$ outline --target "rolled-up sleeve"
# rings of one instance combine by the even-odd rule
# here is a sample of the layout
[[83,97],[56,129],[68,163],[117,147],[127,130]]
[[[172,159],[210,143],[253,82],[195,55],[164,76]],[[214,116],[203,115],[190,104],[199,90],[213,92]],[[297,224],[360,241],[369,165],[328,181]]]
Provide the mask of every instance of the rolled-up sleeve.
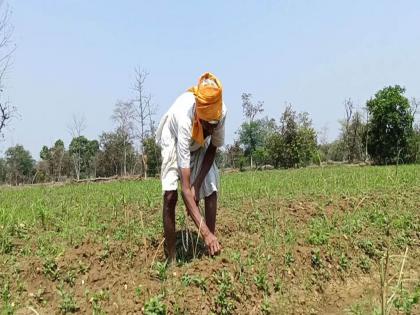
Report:
[[177,139],[177,160],[179,168],[190,168],[190,155],[191,157],[190,149],[191,135],[192,127],[192,123],[190,119],[186,118],[181,120],[178,122]]
[[216,147],[220,147],[224,145],[225,137],[225,122],[226,114],[219,123],[218,125],[213,132],[212,136],[211,137],[211,143]]

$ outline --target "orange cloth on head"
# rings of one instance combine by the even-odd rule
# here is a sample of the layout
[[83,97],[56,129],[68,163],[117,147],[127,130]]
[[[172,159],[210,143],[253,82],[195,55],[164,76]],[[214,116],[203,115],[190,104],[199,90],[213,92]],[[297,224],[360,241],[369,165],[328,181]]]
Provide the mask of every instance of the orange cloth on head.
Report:
[[[208,72],[203,74],[200,78],[197,86],[191,87],[188,91],[194,93],[196,102],[194,117],[192,132],[192,138],[203,147],[204,144],[204,136],[202,124],[200,123],[200,119],[207,121],[220,120],[222,113],[222,85],[218,78],[211,73]],[[202,84],[205,79],[213,80],[216,86]]]

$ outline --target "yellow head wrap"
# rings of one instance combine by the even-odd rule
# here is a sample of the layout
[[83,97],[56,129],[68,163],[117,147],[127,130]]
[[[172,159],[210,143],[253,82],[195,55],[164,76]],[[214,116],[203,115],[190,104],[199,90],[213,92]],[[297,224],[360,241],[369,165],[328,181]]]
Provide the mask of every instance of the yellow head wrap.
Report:
[[[222,85],[218,78],[211,73],[208,72],[203,74],[200,78],[197,86],[191,87],[188,91],[194,93],[196,102],[194,117],[192,132],[192,138],[203,147],[204,144],[204,139],[203,128],[200,122],[200,119],[207,121],[220,120],[222,115]],[[202,83],[207,80],[211,80],[216,84],[206,85]]]

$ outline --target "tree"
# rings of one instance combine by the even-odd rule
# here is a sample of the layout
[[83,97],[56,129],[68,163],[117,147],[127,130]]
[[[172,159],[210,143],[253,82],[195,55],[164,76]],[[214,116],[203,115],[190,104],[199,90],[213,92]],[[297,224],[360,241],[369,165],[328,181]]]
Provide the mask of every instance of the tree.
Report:
[[411,111],[409,101],[404,95],[405,89],[397,85],[387,87],[377,92],[374,97],[367,101],[367,107],[370,119],[368,127],[368,153],[376,164],[381,164],[398,163],[400,160],[404,162],[409,160],[409,140],[413,133],[413,125],[414,117]]
[[250,157],[251,167],[253,166],[253,156],[258,147],[263,146],[264,142],[264,137],[262,128],[262,124],[258,121],[251,122],[244,122],[240,127],[238,131],[239,141],[244,148],[245,156]]
[[65,158],[65,149],[64,142],[60,139],[55,142],[53,147],[49,148],[45,145],[42,148],[40,154],[40,158],[46,163],[42,169],[46,171],[46,176],[51,180],[57,181],[61,179],[63,166]]
[[[73,140],[77,138],[81,138],[82,134],[86,127],[86,122],[84,117],[83,116],[79,116],[73,115],[72,118],[72,123],[68,127],[69,132],[73,138]],[[82,163],[82,152],[80,151],[83,147],[75,145],[71,151],[69,147],[69,149],[71,158],[73,162],[74,169],[77,180],[81,179],[80,178],[81,169]]]
[[[103,133],[99,136],[100,150],[98,160],[98,172],[99,176],[103,176],[124,175],[124,154],[126,154],[126,158],[125,160],[127,169],[131,169],[131,173],[135,173],[135,165],[136,155],[132,143],[133,142],[125,143],[125,135],[123,131],[118,128],[115,132]],[[125,153],[123,152],[125,147]]]
[[132,102],[123,102],[119,101],[117,103],[112,116],[112,119],[117,123],[120,134],[122,136],[123,144],[122,148],[123,152],[123,175],[126,176],[127,174],[127,155],[128,147],[131,146],[131,142],[133,138],[133,134],[135,113]]
[[316,133],[314,129],[307,113],[302,113],[298,114],[293,110],[290,104],[286,106],[280,120],[280,125],[277,129],[277,131],[270,134],[266,139],[265,146],[267,149],[267,155],[271,162],[276,167],[292,167],[307,166],[312,160],[316,152],[317,146]]
[[52,149],[53,163],[54,169],[54,173],[56,180],[60,180],[60,179],[62,175],[63,163],[65,155],[65,149],[64,142],[60,139],[59,139],[54,143],[54,147]]
[[329,144],[328,149],[327,156],[327,160],[333,161],[342,162],[348,157],[344,156],[346,155],[346,146],[343,140],[341,138],[336,140]]
[[[147,178],[148,172],[148,165],[147,161],[150,157],[145,153],[144,146],[146,139],[150,137],[154,137],[155,132],[155,128],[153,119],[156,109],[152,105],[151,101],[152,99],[151,95],[146,93],[145,88],[145,82],[150,73],[144,70],[139,67],[135,68],[135,83],[133,89],[137,95],[134,101],[136,105],[134,108],[136,113],[135,118],[137,125],[137,132],[139,140],[139,152],[141,157],[142,169],[144,177]],[[150,144],[150,140],[148,143]]]
[[16,145],[16,146],[8,148],[5,153],[6,161],[7,172],[10,183],[14,185],[31,182],[32,177],[34,169],[34,161],[29,151],[25,150],[22,145]]
[[[3,81],[9,67],[10,63],[11,57],[15,49],[15,45],[12,45],[11,39],[13,32],[13,27],[10,23],[10,10],[7,4],[3,0],[0,3],[0,93],[2,93],[4,86]],[[16,113],[16,108],[9,103],[11,102],[6,102],[0,101],[0,136],[2,132]]]
[[161,152],[156,142],[155,137],[149,137],[144,140],[143,149],[144,147],[143,154],[146,158],[147,170],[149,175],[152,176],[156,176],[160,171],[161,156]]
[[97,140],[89,141],[85,136],[78,136],[80,137],[73,138],[70,144],[69,148],[69,152],[71,156],[72,156],[74,160],[75,170],[77,180],[80,180],[81,175],[88,176],[94,167],[93,163],[93,159],[99,149],[99,144]]
[[5,183],[7,177],[6,161],[2,158],[0,158],[0,184]]
[[239,142],[240,141],[235,141],[233,145],[226,145],[225,154],[226,156],[225,161],[225,166],[233,168],[241,168],[241,163],[243,159],[244,153],[244,151],[241,146]]
[[282,153],[284,149],[284,143],[282,135],[278,132],[277,132],[270,134],[267,138],[265,142],[266,151],[269,158],[269,163],[273,165],[276,169],[277,168],[281,165],[281,163],[283,157]]
[[409,140],[409,152],[408,161],[414,163],[419,163],[420,161],[420,124],[416,124],[413,129],[413,133]]
[[345,146],[345,151],[344,155],[346,160],[350,163],[352,163],[355,161],[360,161],[364,159],[364,149],[366,138],[366,125],[363,121],[362,115],[359,111],[355,111],[353,103],[350,99],[346,99],[344,103],[346,114],[345,120],[341,122],[342,125],[341,138]]
[[263,112],[263,101],[259,101],[255,105],[252,100],[252,93],[243,93],[241,97],[242,101],[242,106],[244,115],[248,120],[248,122],[243,123],[240,129],[239,133],[240,141],[245,147],[246,156],[250,156],[250,162],[251,170],[253,167],[253,155],[258,146],[262,144],[262,140],[261,125],[257,122],[255,120],[256,115]]

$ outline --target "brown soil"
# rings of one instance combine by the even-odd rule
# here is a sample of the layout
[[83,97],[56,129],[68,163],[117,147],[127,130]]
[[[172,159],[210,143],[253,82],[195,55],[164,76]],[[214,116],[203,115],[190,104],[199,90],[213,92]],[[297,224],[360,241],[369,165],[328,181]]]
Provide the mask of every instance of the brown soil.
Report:
[[[76,247],[70,248],[56,258],[56,278],[45,273],[45,262],[35,256],[17,256],[16,267],[19,281],[11,283],[11,290],[22,306],[16,314],[58,314],[63,301],[58,292],[61,281],[64,291],[71,293],[78,306],[77,313],[90,315],[96,307],[109,314],[142,314],[145,301],[165,291],[165,302],[170,313],[174,313],[175,307],[193,314],[208,314],[216,311],[215,298],[221,290],[215,276],[222,270],[228,271],[235,293],[230,298],[235,307],[234,314],[260,314],[265,295],[253,282],[254,277],[259,271],[257,261],[254,265],[240,267],[231,254],[212,258],[205,255],[203,244],[199,241],[196,249],[194,234],[187,253],[183,253],[181,236],[178,232],[178,250],[183,257],[184,264],[168,267],[166,281],[159,280],[153,263],[165,261],[161,239],[147,240],[147,244],[124,241],[110,241],[108,249],[89,238]],[[272,307],[271,312],[275,314],[343,314],[357,301],[379,303],[379,269],[376,264],[367,275],[355,268],[347,272],[340,271],[337,257],[324,248],[320,250],[323,268],[313,268],[314,247],[310,245],[299,235],[296,246],[290,247],[295,261],[289,267],[284,264],[284,255],[287,249],[285,244],[262,253],[265,258],[270,254],[273,258],[266,267],[269,292],[265,298]],[[343,198],[335,202],[323,201],[323,208],[316,201],[306,200],[293,202],[277,201],[263,202],[253,206],[262,209],[276,208],[276,220],[280,221],[280,232],[285,232],[284,217],[292,221],[298,229],[305,229],[310,219],[322,213],[330,218],[336,213],[355,210],[363,203],[371,201],[367,197],[357,200]],[[238,217],[233,213],[219,210],[226,215],[218,221],[218,232],[223,248],[229,252],[233,250],[240,253],[243,263],[248,259],[259,260],[250,254],[263,240],[258,228],[269,223],[269,216],[263,218],[260,226],[247,227],[245,218],[253,215],[250,205],[244,205],[243,217]],[[181,279],[184,274],[199,276],[205,279],[207,286],[205,290],[193,285],[184,288]],[[411,253],[409,275],[418,277],[418,250]],[[0,272],[11,275],[10,265],[0,264]],[[274,284],[277,277],[281,282],[281,288],[276,289]],[[246,285],[240,285],[241,274],[248,281]],[[349,260],[356,250],[349,245]],[[390,275],[399,267],[395,264]],[[331,243],[343,241],[331,239]]]

